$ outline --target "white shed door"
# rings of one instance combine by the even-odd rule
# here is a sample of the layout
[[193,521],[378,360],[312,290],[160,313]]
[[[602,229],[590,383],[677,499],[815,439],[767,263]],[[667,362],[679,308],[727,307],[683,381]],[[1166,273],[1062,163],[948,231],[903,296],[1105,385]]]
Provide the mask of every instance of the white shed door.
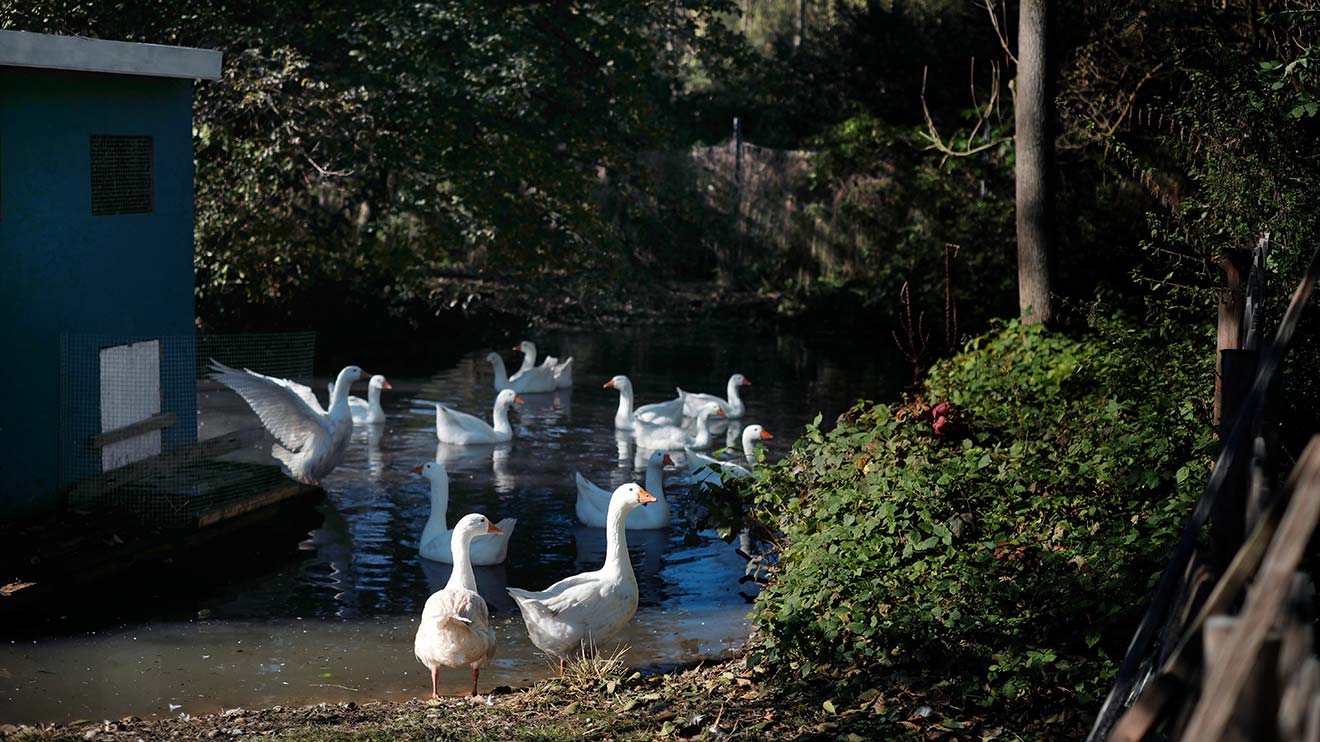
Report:
[[[101,349],[100,354],[100,398],[101,432],[108,432],[149,418],[161,411],[160,344],[158,340],[153,340]],[[161,450],[161,431],[156,429],[128,439],[107,444],[102,450],[102,471],[108,471],[159,454]]]

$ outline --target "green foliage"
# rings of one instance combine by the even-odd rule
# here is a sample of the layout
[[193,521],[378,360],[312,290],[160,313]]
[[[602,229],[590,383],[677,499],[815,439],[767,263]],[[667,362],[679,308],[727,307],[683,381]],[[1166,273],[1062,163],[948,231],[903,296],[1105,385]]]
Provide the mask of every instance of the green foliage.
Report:
[[847,668],[899,667],[928,682],[944,682],[959,703],[1011,708],[1042,692],[1074,706],[1090,701],[1112,671],[1112,650],[1121,650],[1125,627],[1134,618],[1207,475],[1214,443],[1208,418],[1213,359],[1196,337],[1166,336],[1121,319],[1109,319],[1078,338],[1046,333],[1039,327],[1007,322],[930,371],[925,399],[954,404],[953,423],[936,434],[927,405],[857,405],[828,433],[816,421],[782,462],[770,468],[754,487],[756,518],[777,534],[775,577],[759,598],[756,619],[763,639],[753,651],[754,663],[791,666],[804,676]]

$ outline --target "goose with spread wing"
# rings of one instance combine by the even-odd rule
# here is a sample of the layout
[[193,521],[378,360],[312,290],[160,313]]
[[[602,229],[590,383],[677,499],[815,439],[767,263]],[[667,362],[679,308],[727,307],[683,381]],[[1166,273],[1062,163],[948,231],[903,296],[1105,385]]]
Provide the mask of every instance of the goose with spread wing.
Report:
[[211,378],[238,393],[257,415],[266,429],[275,437],[277,442],[272,448],[272,455],[279,460],[291,478],[309,484],[316,484],[341,462],[352,431],[352,420],[347,400],[351,384],[368,376],[358,366],[348,366],[339,373],[334,386],[328,410],[322,409],[310,388],[289,380],[266,376],[246,369],[236,370],[211,359]]

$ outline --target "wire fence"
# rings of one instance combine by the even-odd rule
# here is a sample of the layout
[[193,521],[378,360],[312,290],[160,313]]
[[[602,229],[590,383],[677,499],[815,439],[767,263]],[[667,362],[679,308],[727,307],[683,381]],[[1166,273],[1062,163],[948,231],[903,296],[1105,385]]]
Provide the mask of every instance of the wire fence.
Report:
[[282,333],[167,336],[60,335],[60,485],[72,507],[88,510],[109,509],[129,512],[149,526],[167,528],[194,524],[221,510],[287,482],[274,463],[248,456],[248,461],[224,460],[264,439],[264,431],[242,401],[206,378],[209,360],[285,378],[306,378],[312,374],[315,333]]

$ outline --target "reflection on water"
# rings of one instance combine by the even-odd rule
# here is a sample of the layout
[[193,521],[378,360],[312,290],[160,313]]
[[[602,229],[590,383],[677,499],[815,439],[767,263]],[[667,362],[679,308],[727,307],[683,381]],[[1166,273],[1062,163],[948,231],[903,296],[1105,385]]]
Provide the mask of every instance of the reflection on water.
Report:
[[[411,657],[415,620],[429,594],[446,583],[451,566],[422,559],[415,549],[430,509],[429,484],[410,469],[429,460],[444,462],[450,476],[449,524],[468,512],[519,519],[504,565],[475,570],[479,587],[492,609],[500,641],[495,665],[482,673],[483,687],[523,683],[546,674],[548,666],[527,638],[518,613],[503,587],[541,589],[566,576],[602,565],[605,532],[576,522],[574,470],[605,487],[642,480],[649,452],[612,427],[618,393],[600,386],[615,373],[629,374],[640,401],[672,398],[674,387],[719,394],[735,370],[750,378],[745,419],[721,422],[715,440],[739,456],[742,425],[760,423],[776,436],[768,445],[767,458],[778,459],[818,412],[830,421],[858,398],[891,398],[906,375],[885,357],[815,349],[799,338],[728,333],[712,336],[665,333],[561,334],[535,338],[546,352],[575,358],[576,389],[527,395],[512,410],[515,440],[496,446],[455,446],[436,442],[433,400],[488,418],[495,394],[483,350],[428,378],[400,378],[377,358],[367,361],[390,376],[394,389],[382,399],[388,423],[356,429],[344,464],[326,478],[325,524],[301,545],[300,559],[276,565],[259,577],[218,581],[194,603],[158,616],[148,624],[0,646],[0,722],[60,721],[169,713],[172,703],[191,713],[225,707],[311,701],[411,697],[428,692],[425,670]],[[671,528],[626,534],[640,589],[640,610],[622,638],[635,665],[686,661],[699,654],[726,651],[746,636],[747,586],[738,583],[746,562],[712,533],[689,534],[685,511],[691,501],[680,451],[665,474],[664,488],[675,515]],[[202,428],[212,431],[239,427],[234,407],[218,392],[201,398]],[[465,670],[440,675],[456,694],[469,680]]]

